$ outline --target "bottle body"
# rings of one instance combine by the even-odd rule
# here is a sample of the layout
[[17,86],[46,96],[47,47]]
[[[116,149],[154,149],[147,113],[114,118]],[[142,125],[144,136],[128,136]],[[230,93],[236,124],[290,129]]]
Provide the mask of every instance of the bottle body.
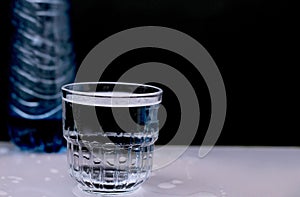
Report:
[[61,114],[61,98],[60,89],[62,85],[73,81],[75,73],[74,57],[73,48],[71,40],[68,11],[69,9],[69,4],[67,0],[29,0],[15,0],[13,6],[12,21],[14,28],[14,35],[12,43],[12,54],[9,79],[10,84],[9,99],[9,133],[12,141],[23,150],[29,150],[51,152],[57,152],[63,147],[64,141],[62,137]]

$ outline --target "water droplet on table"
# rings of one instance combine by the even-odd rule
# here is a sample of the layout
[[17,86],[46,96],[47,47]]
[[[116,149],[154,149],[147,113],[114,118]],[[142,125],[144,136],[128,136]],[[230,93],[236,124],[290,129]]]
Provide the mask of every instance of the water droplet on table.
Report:
[[9,152],[9,150],[10,149],[6,148],[2,147],[4,148],[0,148],[0,154],[5,154]]
[[16,184],[20,183],[21,180],[22,182],[23,178],[22,177],[14,176],[7,176],[7,180],[8,178],[11,182],[12,183]]
[[220,192],[222,196],[223,197],[225,197],[227,194],[225,191],[221,190],[220,191]]
[[177,179],[174,180],[173,179],[171,183],[177,185],[178,184],[182,184],[184,182],[180,180],[175,180]]
[[4,196],[8,195],[8,193],[2,190],[0,190],[0,196]]
[[46,177],[45,176],[44,181],[50,181],[52,179],[50,177]]
[[22,177],[14,176],[9,176],[6,178],[13,180],[22,181],[24,179]]
[[50,168],[50,172],[54,174],[58,174],[56,173],[60,172],[56,169],[52,168],[51,170]]
[[163,182],[165,183],[161,183],[157,186],[160,188],[165,189],[171,189],[176,187],[177,186],[173,184],[168,182]]
[[218,197],[214,194],[209,192],[198,192],[200,193],[196,193],[188,196],[189,197]]

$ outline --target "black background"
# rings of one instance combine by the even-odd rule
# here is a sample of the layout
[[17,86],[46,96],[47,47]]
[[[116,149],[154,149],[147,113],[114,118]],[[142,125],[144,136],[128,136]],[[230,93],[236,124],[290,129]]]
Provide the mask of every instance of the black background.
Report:
[[[297,97],[299,90],[299,84],[296,69],[299,65],[298,55],[299,51],[299,31],[297,31],[299,25],[293,5],[286,1],[246,0],[192,0],[188,1],[176,0],[157,1],[153,0],[132,0],[128,1],[120,0],[71,0],[71,19],[72,33],[78,65],[92,48],[102,40],[115,33],[129,28],[148,25],[169,27],[183,32],[193,37],[206,48],[217,64],[225,83],[227,95],[227,113],[225,125],[217,144],[222,145],[285,145],[298,146],[300,143],[298,139],[299,125],[299,101]],[[201,144],[209,119],[209,98],[205,82],[197,75],[193,74],[192,66],[183,59],[169,52],[150,49],[145,49],[125,54],[112,63],[104,78],[108,80],[116,80],[117,76],[116,72],[121,72],[117,65],[125,65],[122,69],[128,68],[140,63],[154,60],[166,63],[176,68],[179,63],[184,64],[186,69],[180,71],[197,87],[197,91],[204,95],[200,101],[202,117],[198,133],[193,144]],[[0,3],[0,76],[1,92],[0,105],[1,121],[0,140],[7,140],[6,117],[7,73],[9,65],[9,49],[12,29],[10,25],[10,0]],[[168,141],[168,134],[165,130],[161,135],[160,144]]]

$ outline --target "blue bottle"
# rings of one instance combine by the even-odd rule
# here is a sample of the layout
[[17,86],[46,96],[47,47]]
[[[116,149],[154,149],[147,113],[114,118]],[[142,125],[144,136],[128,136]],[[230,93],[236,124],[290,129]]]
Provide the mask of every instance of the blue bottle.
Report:
[[14,35],[12,45],[12,55],[9,80],[10,84],[9,97],[9,134],[12,141],[14,143],[23,150],[27,150],[43,152],[59,152],[64,145],[64,141],[62,135],[62,125],[61,98],[60,89],[62,85],[73,81],[75,75],[74,54],[71,40],[69,16],[69,2],[66,0],[14,0],[12,16],[12,23],[14,27]]

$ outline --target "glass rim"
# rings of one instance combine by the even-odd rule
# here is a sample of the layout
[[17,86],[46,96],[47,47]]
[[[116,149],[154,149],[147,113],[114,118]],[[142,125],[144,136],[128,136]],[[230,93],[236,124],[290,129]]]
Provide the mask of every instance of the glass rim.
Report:
[[[119,98],[146,97],[161,96],[163,92],[164,91],[160,88],[152,85],[138,83],[122,82],[110,82],[103,81],[99,82],[77,82],[66,84],[61,87],[61,90],[69,93],[78,95],[83,96],[90,96],[108,98]],[[97,84],[110,85],[117,85],[133,87],[142,87],[151,88],[155,90],[154,92],[144,93],[137,93],[127,92],[130,93],[125,95],[115,94],[108,95],[106,94],[101,94],[101,92],[93,91],[87,92],[68,89],[68,87],[73,87],[77,85],[99,85]],[[112,93],[115,91],[106,91]]]

